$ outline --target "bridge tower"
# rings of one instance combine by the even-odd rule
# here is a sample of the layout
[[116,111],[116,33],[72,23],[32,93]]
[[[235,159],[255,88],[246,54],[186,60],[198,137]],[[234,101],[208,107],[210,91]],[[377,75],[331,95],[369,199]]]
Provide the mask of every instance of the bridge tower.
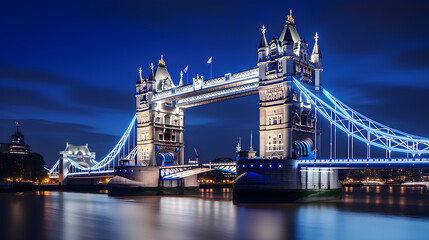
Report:
[[142,72],[139,68],[139,74],[136,86],[136,105],[137,127],[137,159],[136,164],[146,166],[157,166],[156,158],[163,160],[161,165],[177,165],[184,164],[184,109],[175,106],[175,102],[162,103],[162,104],[152,102],[153,97],[157,92],[176,88],[171,78],[162,55],[155,71],[152,63],[150,75],[148,79],[142,77]]
[[279,38],[273,37],[271,41],[267,42],[265,34],[266,29],[263,25],[261,39],[258,52],[260,114],[260,147],[259,151],[262,158],[279,159],[296,159],[304,157],[312,157],[318,147],[317,145],[320,141],[320,128],[317,127],[317,120],[315,112],[310,103],[306,101],[294,87],[293,82],[293,78],[299,79],[303,83],[319,91],[321,83],[321,53],[317,41],[318,37],[316,34],[316,40],[313,52],[311,56],[309,55],[308,46],[305,40],[300,38],[291,12],[287,19],[286,24]]

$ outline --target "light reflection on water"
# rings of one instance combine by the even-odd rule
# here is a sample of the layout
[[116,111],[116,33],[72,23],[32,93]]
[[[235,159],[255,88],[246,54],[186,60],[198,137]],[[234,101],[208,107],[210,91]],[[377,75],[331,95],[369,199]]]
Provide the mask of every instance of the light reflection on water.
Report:
[[51,192],[0,193],[0,218],[2,222],[0,229],[0,239],[152,239],[308,239],[426,239],[429,234],[429,198],[428,191],[423,188],[379,187],[344,187],[343,199],[339,201],[320,203],[257,205],[235,205],[230,201],[232,192],[228,189],[201,189],[198,196],[153,196],[131,197],[109,197],[104,194]]

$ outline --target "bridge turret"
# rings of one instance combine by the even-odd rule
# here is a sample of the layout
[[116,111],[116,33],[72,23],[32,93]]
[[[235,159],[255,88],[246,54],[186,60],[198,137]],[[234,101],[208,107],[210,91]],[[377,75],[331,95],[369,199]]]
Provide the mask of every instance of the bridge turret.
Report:
[[183,72],[181,69],[180,74],[180,80],[178,86],[179,87],[180,87],[184,85],[183,76]]
[[142,75],[142,70],[140,66],[139,69],[139,75],[137,81],[136,85],[137,83],[137,85],[142,84],[143,80]]
[[315,38],[315,45],[314,45],[311,57],[311,61],[314,65],[314,80],[315,88],[316,90],[320,90],[320,87],[322,83],[321,74],[322,70],[323,72],[322,65],[322,54],[319,47],[318,42],[319,37],[317,32],[316,31]]
[[258,62],[261,61],[262,61],[267,57],[268,53],[268,45],[265,34],[266,30],[264,25],[263,25],[261,30],[262,32],[261,40],[259,45],[258,52]]
[[149,76],[148,83],[148,88],[147,86],[148,91],[153,91],[155,88],[155,80],[153,68],[154,68],[153,63],[151,63],[150,69],[151,67],[151,72]]

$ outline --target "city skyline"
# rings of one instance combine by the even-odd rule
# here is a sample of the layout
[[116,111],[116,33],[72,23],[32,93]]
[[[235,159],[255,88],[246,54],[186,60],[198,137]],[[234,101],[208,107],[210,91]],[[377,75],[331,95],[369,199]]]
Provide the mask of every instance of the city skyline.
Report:
[[[198,74],[208,78],[210,71],[207,61],[213,55],[213,77],[254,67],[262,24],[267,28],[267,40],[274,36],[278,37],[291,7],[300,34],[312,47],[315,31],[320,35],[319,43],[323,54],[323,85],[345,102],[370,117],[398,129],[424,136],[429,136],[429,130],[421,119],[429,119],[428,113],[424,112],[419,118],[414,114],[424,109],[425,92],[429,90],[429,82],[425,79],[429,66],[426,59],[428,34],[419,30],[425,23],[427,4],[419,1],[412,2],[404,7],[399,1],[390,2],[389,10],[380,12],[384,4],[367,2],[363,4],[333,2],[318,6],[316,2],[308,9],[296,4],[281,4],[283,8],[261,13],[256,4],[250,3],[241,9],[239,3],[224,3],[222,8],[213,3],[210,9],[200,3],[180,5],[174,2],[167,3],[165,19],[154,14],[162,10],[159,5],[133,3],[126,7],[122,6],[106,5],[101,9],[93,2],[88,5],[82,2],[66,6],[59,3],[47,6],[26,4],[22,9],[12,5],[0,18],[9,19],[20,10],[21,18],[13,24],[2,21],[2,29],[11,36],[0,40],[2,46],[10,46],[1,50],[0,73],[2,92],[2,109],[3,115],[0,121],[2,131],[1,142],[6,141],[15,121],[22,122],[27,141],[34,151],[42,153],[48,166],[52,164],[67,142],[75,144],[86,144],[101,157],[105,155],[121,135],[135,111],[135,84],[138,74],[138,68],[142,67],[144,76],[148,77],[150,63],[156,64],[162,54],[174,82],[178,84],[180,71],[189,65],[189,81]],[[245,140],[251,130],[258,132],[258,97],[251,96],[231,101],[187,109],[185,123],[186,159],[192,157],[193,147],[197,147],[201,155],[211,160],[217,157],[233,157],[235,144],[241,134]],[[174,21],[180,11],[186,12],[178,21]],[[145,11],[149,16],[135,14],[138,10]],[[57,22],[49,22],[49,16],[56,16]],[[204,145],[198,146],[202,139],[206,141]],[[33,11],[32,7],[47,11]],[[363,11],[358,11],[352,7],[360,7]],[[147,9],[156,9],[153,14]],[[81,39],[73,36],[86,36]],[[252,18],[257,12],[259,17]]]

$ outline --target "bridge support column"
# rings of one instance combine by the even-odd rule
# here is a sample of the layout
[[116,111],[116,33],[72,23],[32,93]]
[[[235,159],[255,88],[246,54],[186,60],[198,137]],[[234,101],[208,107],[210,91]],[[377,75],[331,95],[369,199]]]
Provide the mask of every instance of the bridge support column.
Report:
[[[179,165],[184,164],[184,118],[185,112],[183,108],[175,107],[173,103],[166,103],[162,104],[152,103],[154,104],[142,109],[137,109],[137,159],[138,165],[149,166],[154,166],[166,164],[170,164]],[[175,157],[166,159],[167,162],[157,162],[157,157],[158,153],[170,153]],[[161,157],[158,159],[165,159]]]

